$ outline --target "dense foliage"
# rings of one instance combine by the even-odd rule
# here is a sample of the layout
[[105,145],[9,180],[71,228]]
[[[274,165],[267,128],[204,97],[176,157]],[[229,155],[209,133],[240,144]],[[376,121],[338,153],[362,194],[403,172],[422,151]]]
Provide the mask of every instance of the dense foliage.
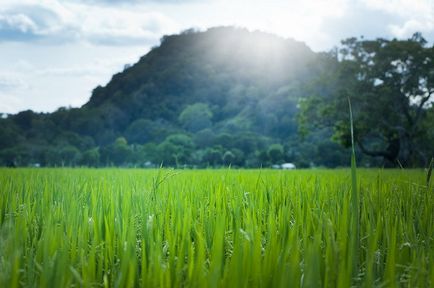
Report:
[[358,146],[362,152],[368,155],[385,159],[387,165],[420,166],[426,166],[434,155],[434,138],[432,137],[434,108],[431,104],[434,100],[434,47],[429,47],[421,34],[417,33],[407,40],[388,40],[384,39],[370,40],[351,38],[343,41],[340,49],[327,60],[329,67],[334,67],[334,73],[323,74],[328,76],[318,80],[318,85],[321,89],[303,103],[303,116],[308,125],[325,125],[334,127],[334,137],[345,146],[350,146],[350,133],[347,108],[350,98],[354,111],[355,139]]
[[[299,112],[308,102],[303,100],[314,98],[326,91],[335,91],[337,86],[323,88],[320,79],[332,79],[341,63],[329,53],[314,53],[304,44],[291,40],[282,39],[269,34],[233,28],[214,28],[204,32],[185,31],[179,35],[166,36],[161,39],[161,45],[153,49],[132,66],[127,66],[123,72],[116,74],[106,86],[95,88],[89,101],[81,108],[60,108],[55,112],[46,114],[26,111],[0,119],[0,165],[23,166],[31,165],[52,166],[157,166],[161,164],[172,166],[197,166],[202,167],[227,165],[249,167],[257,167],[293,161],[298,167],[319,166],[333,167],[347,165],[348,150],[330,138],[335,132],[334,125],[308,127],[309,133],[298,122],[307,122]],[[358,153],[361,165],[382,165],[382,159],[365,157]],[[427,157],[432,154],[432,147],[417,139],[418,149]],[[414,133],[430,134],[421,127],[430,125],[421,121]],[[423,165],[422,161],[415,161],[413,165]],[[330,81],[334,84],[342,86],[342,82]],[[382,105],[391,105],[388,98]],[[343,116],[347,110],[339,108]],[[312,125],[317,119],[307,120]],[[422,119],[433,119],[431,115]],[[372,118],[377,119],[381,113]]]
[[358,170],[360,189],[364,199],[360,204],[360,243],[355,250],[351,244],[351,204],[349,170],[268,171],[264,170],[176,170],[176,174],[170,170],[53,169],[0,169],[0,268],[0,287],[270,287],[434,287],[434,281],[434,196],[422,171],[384,170]]

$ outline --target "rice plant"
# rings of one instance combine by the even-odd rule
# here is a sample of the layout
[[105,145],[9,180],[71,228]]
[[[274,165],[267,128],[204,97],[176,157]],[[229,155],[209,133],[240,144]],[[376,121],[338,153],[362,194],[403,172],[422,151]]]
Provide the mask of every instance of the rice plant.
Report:
[[356,248],[352,242],[354,231],[352,227],[352,178],[350,170],[310,170],[286,171],[264,170],[201,170],[65,169],[0,169],[0,287],[289,287],[434,287],[434,194],[431,187],[426,185],[426,173],[422,170],[376,170],[358,169],[356,186],[363,198],[359,206],[358,228],[360,237]]

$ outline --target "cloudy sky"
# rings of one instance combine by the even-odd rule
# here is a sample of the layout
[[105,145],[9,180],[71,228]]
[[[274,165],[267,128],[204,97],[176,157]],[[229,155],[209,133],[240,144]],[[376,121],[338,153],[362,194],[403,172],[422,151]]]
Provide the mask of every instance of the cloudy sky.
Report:
[[165,34],[177,33],[188,28],[205,29],[212,26],[233,25],[254,30],[261,30],[305,42],[315,51],[329,50],[343,38],[362,35],[368,38],[385,37],[409,38],[415,31],[420,31],[432,44],[434,40],[434,0],[240,0],[0,0],[0,113],[14,113],[27,109],[39,111],[52,111],[61,106],[80,106],[88,100],[92,89],[98,85],[105,85],[114,73],[121,71],[125,64],[135,62],[152,47],[159,44],[159,39]]

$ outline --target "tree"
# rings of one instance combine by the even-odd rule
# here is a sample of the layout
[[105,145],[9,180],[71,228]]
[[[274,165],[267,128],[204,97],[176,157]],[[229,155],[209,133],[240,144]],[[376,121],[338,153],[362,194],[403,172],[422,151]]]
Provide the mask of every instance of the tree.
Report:
[[273,164],[280,162],[283,158],[284,152],[283,146],[280,144],[273,144],[269,146],[268,151],[268,155]]
[[113,163],[114,164],[118,166],[128,164],[130,161],[131,156],[132,152],[131,148],[128,144],[127,140],[123,137],[118,137],[113,144],[108,147],[108,156],[109,158]]
[[209,165],[210,166],[215,166],[220,165],[222,164],[223,156],[222,147],[220,146],[212,146],[214,147],[209,147],[205,149],[203,157],[203,161]]
[[[323,73],[320,85],[316,85],[315,95],[303,103],[305,121],[331,125],[335,130],[334,138],[345,146],[350,146],[350,135],[348,109],[348,99],[351,99],[354,117],[355,140],[361,151],[369,156],[382,157],[390,163],[395,163],[399,161],[402,165],[421,165],[427,159],[421,159],[417,143],[418,137],[423,134],[420,129],[426,116],[426,112],[434,93],[434,47],[427,47],[425,39],[417,32],[409,40],[391,40],[379,39],[370,41],[356,38],[351,38],[342,42],[343,46],[337,53],[329,55],[324,64],[328,67],[327,72]],[[329,71],[337,71],[333,75]]]
[[236,158],[236,156],[230,151],[226,151],[223,155],[222,159],[225,165],[228,166],[233,164]]
[[[70,166],[75,166],[80,157],[80,152],[76,147],[71,145],[68,145],[60,149],[59,154],[61,159],[61,163],[63,167],[65,165]],[[51,163],[46,163],[49,164]]]
[[97,147],[84,151],[80,160],[80,164],[83,165],[90,167],[98,167],[100,159],[100,157],[99,148]]
[[150,140],[149,130],[152,129],[152,121],[144,119],[138,119],[130,124],[125,133],[127,140],[132,143],[138,143],[140,144],[145,143]]
[[155,143],[151,142],[149,143],[147,143],[142,146],[142,150],[144,154],[143,159],[146,162],[150,162],[154,164],[161,164],[158,153],[158,147]]
[[210,127],[211,125],[212,113],[208,105],[203,103],[196,103],[192,105],[189,105],[183,110],[179,116],[179,121],[185,129],[191,132],[196,132]]
[[201,148],[211,146],[214,142],[216,137],[214,132],[210,129],[206,129],[199,131],[193,135],[194,143],[195,143],[197,147]]
[[3,149],[15,146],[20,142],[24,139],[23,138],[20,134],[18,127],[6,119],[6,120],[1,119],[0,122],[0,150]]
[[161,157],[160,161],[167,165],[174,165],[178,166],[182,164],[189,164],[191,154],[194,147],[193,141],[188,135],[182,134],[174,134],[167,137],[162,143],[158,145],[158,152],[160,159]]

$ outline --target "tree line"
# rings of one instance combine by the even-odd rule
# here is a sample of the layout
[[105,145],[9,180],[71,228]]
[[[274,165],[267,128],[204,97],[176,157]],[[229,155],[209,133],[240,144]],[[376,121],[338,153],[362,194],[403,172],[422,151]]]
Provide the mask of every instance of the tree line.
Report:
[[181,167],[218,167],[231,165],[237,167],[265,167],[286,162],[294,163],[299,167],[339,167],[348,165],[349,128],[348,101],[350,97],[353,106],[358,162],[363,166],[424,166],[434,154],[434,112],[432,103],[434,90],[434,50],[418,32],[409,40],[383,39],[370,40],[351,38],[343,41],[339,47],[327,53],[315,53],[302,43],[261,32],[250,32],[240,28],[220,27],[203,32],[187,31],[180,34],[162,37],[160,46],[154,48],[134,65],[128,65],[104,87],[96,87],[87,103],[79,108],[60,108],[52,113],[36,113],[30,110],[3,117],[0,121],[0,165],[19,166],[39,165],[44,166],[115,166],[148,167],[163,165]]

